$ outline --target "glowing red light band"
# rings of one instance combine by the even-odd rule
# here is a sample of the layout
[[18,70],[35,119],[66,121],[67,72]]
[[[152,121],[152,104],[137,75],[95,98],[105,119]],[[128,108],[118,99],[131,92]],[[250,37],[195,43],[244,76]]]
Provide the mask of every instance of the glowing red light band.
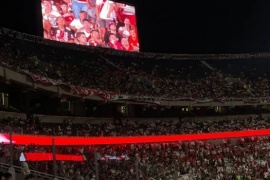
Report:
[[[64,145],[62,146],[71,145],[75,146],[80,145],[90,145],[113,144],[125,144],[148,143],[154,143],[171,142],[180,141],[203,140],[214,139],[233,138],[240,137],[261,136],[265,136],[270,135],[270,129],[265,129],[263,130],[252,130],[242,131],[226,132],[222,132],[202,134],[187,134],[179,135],[157,136],[144,136],[122,137],[75,137],[43,136],[24,135],[20,135],[14,134],[12,137],[13,143],[19,145],[28,145],[32,144],[39,145],[52,145],[52,139],[55,138],[55,145]],[[0,142],[9,143],[9,134],[0,134]]]
[[[53,154],[51,153],[24,153],[25,159],[27,161],[53,161]],[[80,155],[68,155],[60,154],[56,154],[56,160],[59,161],[63,160],[64,161],[85,161],[84,156]]]

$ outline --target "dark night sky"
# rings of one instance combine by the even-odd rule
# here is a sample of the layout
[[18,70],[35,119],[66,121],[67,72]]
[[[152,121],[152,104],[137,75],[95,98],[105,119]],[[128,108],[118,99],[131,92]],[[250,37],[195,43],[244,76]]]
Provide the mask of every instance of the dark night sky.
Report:
[[[131,2],[136,6],[141,50],[145,52],[190,53],[232,53],[259,52],[270,51],[270,1],[262,0],[168,0],[164,1],[158,0],[140,0],[132,1],[130,0],[125,2]],[[5,7],[2,3],[0,9],[1,21],[1,26],[32,34],[39,35],[42,30],[41,25],[40,0],[16,0],[14,1],[5,1]],[[13,7],[11,11],[6,7]]]

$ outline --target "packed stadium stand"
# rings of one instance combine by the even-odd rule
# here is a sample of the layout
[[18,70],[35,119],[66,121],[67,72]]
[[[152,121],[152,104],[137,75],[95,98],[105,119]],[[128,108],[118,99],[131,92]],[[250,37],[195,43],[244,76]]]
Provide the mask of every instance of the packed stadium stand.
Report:
[[267,59],[260,59],[260,61],[250,61],[246,59],[219,61],[175,61],[154,59],[146,59],[132,56],[119,58],[119,56],[108,55],[104,55],[105,50],[96,51],[87,47],[81,47],[77,45],[75,47],[62,47],[56,42],[60,46],[51,46],[46,43],[36,43],[34,37],[27,37],[33,40],[23,40],[15,36],[1,34],[1,61],[3,65],[19,72],[24,73],[28,72],[55,80],[55,83],[66,83],[70,85],[86,87],[94,89],[99,89],[103,91],[108,92],[142,96],[147,96],[165,98],[191,98],[202,99],[219,98],[223,99],[234,98],[257,97],[263,97],[267,98],[269,95],[268,78],[269,76]]
[[[2,28],[0,28],[0,51],[1,99],[0,128],[1,134],[12,134],[40,136],[101,137],[126,137],[141,136],[197,134],[220,132],[230,132],[262,130],[270,128],[269,111],[269,65],[267,55],[262,55],[256,62],[245,56],[240,56],[236,58],[215,59],[209,56],[202,60],[175,60],[166,55],[161,60],[159,55],[142,55],[136,52],[117,52],[113,50],[62,44]],[[269,179],[270,143],[269,135],[224,139],[198,140],[156,143],[87,145],[77,146],[43,146],[33,142],[29,145],[20,145],[3,142],[0,146],[0,170],[6,173],[9,168],[8,164],[13,164],[16,170],[17,179],[21,179],[30,174],[42,179],[70,179],[75,180],[140,179],[144,180],[183,179],[220,180],[243,179]],[[46,153],[76,155],[82,155],[85,159],[81,162],[69,161],[19,161],[24,153]],[[61,109],[66,109],[64,117]]]
[[[136,161],[139,172],[140,179],[173,179],[177,178],[210,179],[232,179],[242,175],[245,178],[261,179],[268,176],[269,146],[269,137],[245,137],[241,138],[225,139],[201,141],[201,140],[157,143],[137,144],[103,145],[67,146],[57,146],[56,153],[62,154],[83,155],[86,160],[82,162],[60,161],[57,164],[57,174],[68,179],[90,179],[95,177],[94,152],[97,152],[97,155],[100,179],[136,179]],[[221,131],[235,131],[253,128],[254,129],[266,128],[270,125],[268,118],[258,117],[255,116],[251,117],[239,118],[226,119],[213,120],[213,117],[208,117],[208,121],[197,122],[187,119],[180,122],[176,120],[157,120],[148,121],[141,119],[141,122],[124,120],[123,122],[110,122],[98,124],[98,121],[79,125],[72,121],[60,124],[42,122],[39,118],[29,119],[8,118],[2,119],[1,124],[4,124],[0,131],[3,133],[9,132],[11,126],[15,134],[21,134],[67,136],[128,136],[141,135],[145,136],[150,135],[189,133],[197,133]],[[44,153],[52,152],[52,146],[37,146],[34,141],[32,145],[14,145],[13,154],[14,163],[18,166],[23,166],[18,160],[22,153],[33,152],[40,152]],[[30,168],[49,174],[53,174],[53,164],[49,162],[28,162],[24,162],[23,169],[25,173],[30,172]],[[9,145],[1,144],[1,162],[6,163],[10,162],[10,149]],[[20,127],[15,126],[20,123]],[[32,124],[31,128],[28,124]]]

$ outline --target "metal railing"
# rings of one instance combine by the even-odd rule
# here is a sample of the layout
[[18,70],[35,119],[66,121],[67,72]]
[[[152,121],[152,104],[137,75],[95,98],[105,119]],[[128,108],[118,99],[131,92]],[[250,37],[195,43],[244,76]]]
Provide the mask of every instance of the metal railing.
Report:
[[[55,177],[54,175],[48,174],[42,172],[31,170],[30,169],[30,173],[34,175],[39,179],[46,180],[53,180]],[[27,176],[29,174],[24,174],[23,171],[24,173],[24,168],[22,167],[17,166],[13,166],[13,167],[15,170],[15,172],[23,177]],[[0,163],[0,169],[2,169],[8,171],[12,166],[10,164]],[[57,176],[56,177],[59,180],[69,180],[69,179]]]

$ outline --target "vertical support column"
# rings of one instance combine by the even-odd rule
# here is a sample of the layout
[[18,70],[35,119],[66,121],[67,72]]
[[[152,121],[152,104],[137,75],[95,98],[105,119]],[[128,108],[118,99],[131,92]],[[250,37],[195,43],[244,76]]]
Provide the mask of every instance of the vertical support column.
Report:
[[10,165],[13,166],[13,144],[12,135],[13,131],[12,133],[12,128],[11,126],[9,131],[11,132],[9,132],[10,138]]
[[52,138],[52,143],[53,157],[53,161],[54,175],[56,178],[57,174],[57,170],[56,157],[56,153],[55,140],[56,139]]
[[136,180],[139,180],[139,173],[138,160],[136,160],[135,163],[136,176]]
[[96,149],[94,152],[95,165],[96,179],[97,180],[99,180],[99,174],[98,167],[97,154]]

